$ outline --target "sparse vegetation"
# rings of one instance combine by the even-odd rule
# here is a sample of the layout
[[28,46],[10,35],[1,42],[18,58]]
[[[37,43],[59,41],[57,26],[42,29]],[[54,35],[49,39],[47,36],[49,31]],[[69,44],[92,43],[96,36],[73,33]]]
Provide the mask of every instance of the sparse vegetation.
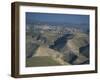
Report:
[[60,63],[54,60],[52,60],[54,59],[48,56],[36,56],[38,57],[34,56],[36,57],[32,57],[26,60],[26,67],[30,67],[41,66],[49,66],[58,65],[62,65]]
[[[68,65],[83,64],[89,63],[89,48],[85,47],[85,46],[89,44],[89,35],[86,33],[77,28],[73,27],[68,27],[64,25],[65,26],[60,26],[44,24],[32,24],[34,25],[28,26],[28,29],[26,29],[26,67],[41,66],[49,66],[62,65],[66,65],[64,64]],[[81,50],[84,48],[85,51]]]

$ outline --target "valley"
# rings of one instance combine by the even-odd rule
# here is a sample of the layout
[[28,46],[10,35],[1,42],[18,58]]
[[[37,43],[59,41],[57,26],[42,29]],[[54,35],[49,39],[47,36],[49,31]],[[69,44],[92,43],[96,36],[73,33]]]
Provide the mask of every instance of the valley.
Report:
[[80,29],[79,25],[72,26],[70,25],[60,25],[54,24],[52,25],[44,23],[36,23],[32,24],[27,24],[26,29],[26,65],[27,67],[42,66],[48,66],[65,65],[76,65],[85,64],[89,64],[89,34],[87,29],[85,30]]

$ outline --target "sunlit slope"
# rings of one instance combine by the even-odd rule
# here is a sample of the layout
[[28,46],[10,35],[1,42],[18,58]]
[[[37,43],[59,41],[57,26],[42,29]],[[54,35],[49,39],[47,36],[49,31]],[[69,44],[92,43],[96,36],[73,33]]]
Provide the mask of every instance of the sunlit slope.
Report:
[[33,57],[36,56],[45,56],[50,57],[54,60],[61,64],[70,64],[66,62],[63,60],[64,55],[63,57],[63,54],[57,51],[44,46],[40,46],[37,50],[35,54],[34,53]]
[[80,49],[79,51],[80,48],[85,46],[89,44],[89,36],[88,35],[84,33],[78,32],[79,33],[74,33],[74,34],[73,38],[69,39],[66,44],[64,48],[63,49],[64,52],[68,51],[65,49],[67,49],[77,54],[77,55],[80,54]]
[[69,39],[66,44],[62,50],[63,54],[64,53],[66,60],[67,61],[68,61],[72,64],[81,64],[86,62],[87,64],[89,61],[89,46],[87,48],[87,45],[89,45],[89,37],[88,35],[84,33],[78,32],[79,33],[75,33],[73,37],[74,38]]
[[64,64],[69,65],[69,63],[65,62],[63,59],[63,55],[56,51],[43,46],[40,46],[37,50],[35,54],[32,56],[34,57],[32,57],[28,59],[27,58],[26,64],[28,65],[25,65],[29,67],[36,66],[51,66],[62,65],[66,65]]

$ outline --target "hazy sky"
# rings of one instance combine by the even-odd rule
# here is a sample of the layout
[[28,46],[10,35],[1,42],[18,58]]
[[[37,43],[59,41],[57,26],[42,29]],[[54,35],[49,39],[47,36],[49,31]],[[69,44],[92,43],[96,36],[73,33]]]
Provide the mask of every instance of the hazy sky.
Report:
[[81,15],[67,14],[62,14],[48,13],[36,13],[30,12],[26,12],[26,23],[40,22],[44,22],[47,23],[45,22],[50,23],[60,23],[58,24],[62,23],[60,24],[64,23],[68,23],[79,24],[89,24],[89,15]]

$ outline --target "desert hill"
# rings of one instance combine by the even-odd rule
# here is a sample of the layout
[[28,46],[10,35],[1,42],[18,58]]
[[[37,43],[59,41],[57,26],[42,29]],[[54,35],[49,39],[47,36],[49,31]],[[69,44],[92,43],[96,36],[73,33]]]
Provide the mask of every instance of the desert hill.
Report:
[[85,64],[89,64],[89,33],[85,32],[86,31],[82,31],[77,27],[78,28],[74,27],[66,27],[66,24],[65,26],[49,25],[43,25],[37,24],[39,25],[32,25],[32,26],[27,28],[26,39],[26,52],[27,64],[30,66],[34,65],[34,66],[38,65],[36,66],[42,66],[47,65],[45,66],[52,65],[65,65],[63,64],[70,65],[74,65]]

